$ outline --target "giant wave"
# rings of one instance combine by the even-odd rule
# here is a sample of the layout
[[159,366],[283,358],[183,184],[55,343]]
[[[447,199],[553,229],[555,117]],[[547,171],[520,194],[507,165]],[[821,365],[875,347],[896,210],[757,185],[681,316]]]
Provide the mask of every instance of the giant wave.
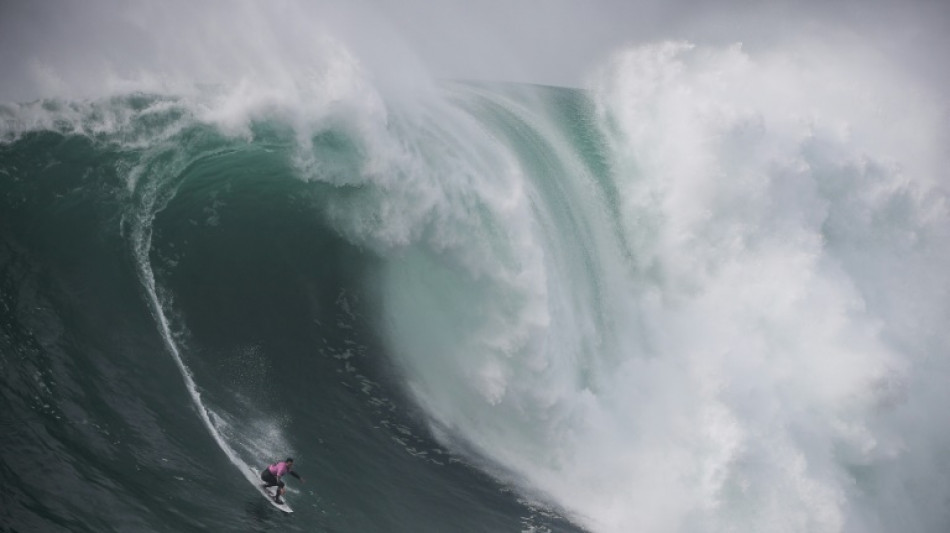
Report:
[[[414,83],[412,92],[380,85],[353,53],[334,43],[318,68],[271,83],[144,84],[103,97],[41,100],[3,106],[4,367],[17,370],[4,386],[14,422],[40,414],[49,427],[97,417],[81,393],[104,379],[127,390],[145,386],[147,368],[176,370],[184,402],[202,429],[181,432],[229,461],[216,478],[249,476],[262,458],[295,452],[327,479],[297,495],[330,529],[572,528],[551,510],[592,531],[941,531],[947,524],[949,428],[939,415],[948,398],[947,332],[950,247],[940,101],[849,56],[805,49],[758,55],[732,48],[663,42],[620,51],[581,89],[465,82]],[[45,264],[85,255],[65,252],[73,219],[94,220],[86,230],[123,288],[133,287],[140,304],[114,294],[150,325],[116,323],[116,337],[153,334],[147,363],[100,348],[98,378],[56,360],[95,341],[78,342],[84,286],[109,287],[100,266],[54,268],[50,288],[15,289]],[[40,484],[31,490],[75,504],[38,511],[18,492],[12,523],[96,527],[74,498]],[[459,510],[454,518],[414,518],[442,490],[478,494],[494,484],[517,493],[514,502],[465,495],[507,519]],[[15,449],[66,446],[64,465],[88,457],[96,439],[57,429],[19,435]],[[149,464],[185,448],[176,441],[153,450],[130,437],[126,452]],[[222,513],[227,504],[216,500],[215,508],[178,511],[148,527],[201,526],[174,514]],[[361,501],[353,470],[372,469],[380,494]],[[125,392],[140,413],[165,412],[151,392]],[[138,492],[120,506],[124,517],[162,504]],[[123,420],[149,419],[140,435],[164,434],[165,415],[125,414]],[[461,461],[474,469],[468,474],[431,474]],[[394,448],[362,435],[383,427]],[[359,458],[342,459],[349,445],[364,451]],[[66,331],[54,343],[41,337],[56,328]],[[403,470],[384,472],[394,452]],[[45,363],[15,357],[27,353],[44,354]],[[105,467],[91,478],[119,476]],[[401,482],[417,488],[397,496]],[[38,319],[28,305],[52,314]]]

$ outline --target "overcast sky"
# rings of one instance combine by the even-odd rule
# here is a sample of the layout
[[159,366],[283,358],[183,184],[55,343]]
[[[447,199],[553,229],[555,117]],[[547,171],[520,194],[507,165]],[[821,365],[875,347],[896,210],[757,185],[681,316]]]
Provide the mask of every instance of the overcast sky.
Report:
[[685,39],[700,44],[730,44],[741,41],[747,49],[767,48],[802,39],[854,39],[864,41],[881,53],[900,61],[913,63],[922,72],[934,69],[944,71],[950,43],[950,0],[799,0],[758,2],[750,0],[513,0],[413,2],[402,0],[381,0],[376,3],[404,37],[435,71],[449,76],[499,78],[572,85],[619,46],[668,39]]
[[[950,16],[950,2],[943,0],[795,0],[756,2],[749,0],[355,0],[304,2],[143,1],[113,2],[105,0],[0,1],[0,101],[35,99],[59,88],[95,85],[104,68],[122,72],[173,69],[174,62],[193,64],[192,76],[225,64],[240,65],[242,61],[277,64],[295,48],[306,48],[311,35],[327,31],[340,38],[373,69],[421,68],[434,77],[526,82],[573,86],[583,85],[585,76],[620,47],[665,39],[685,39],[695,43],[720,45],[740,42],[749,51],[764,50],[798,40],[856,41],[947,93]],[[220,57],[229,49],[235,57]]]

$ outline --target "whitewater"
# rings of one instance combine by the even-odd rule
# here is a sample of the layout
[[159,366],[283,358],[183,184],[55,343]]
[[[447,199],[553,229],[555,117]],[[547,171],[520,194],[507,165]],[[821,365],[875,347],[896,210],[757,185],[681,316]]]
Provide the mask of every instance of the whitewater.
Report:
[[[0,210],[4,427],[17,427],[3,448],[3,472],[10,530],[182,529],[459,531],[726,532],[939,532],[950,528],[950,350],[950,207],[947,188],[948,113],[946,96],[899,71],[861,42],[793,43],[768,50],[669,38],[619,47],[598,61],[578,87],[435,78],[410,53],[351,38],[360,30],[340,20],[314,22],[290,3],[268,10],[250,3],[233,20],[259,25],[257,38],[220,44],[214,32],[149,49],[139,70],[78,72],[59,64],[30,66],[35,95],[0,104]],[[292,486],[293,523],[250,506],[235,518],[229,508],[265,461],[293,453],[309,485]],[[100,485],[103,496],[86,496],[99,507],[118,487],[178,476],[190,487],[129,491],[108,523],[81,508],[90,501],[37,479],[22,486],[15,464],[39,452],[55,455],[69,486]],[[139,481],[110,468],[95,450],[135,466]],[[80,426],[126,426],[122,440]],[[210,498],[207,507],[188,501],[191,489]]]

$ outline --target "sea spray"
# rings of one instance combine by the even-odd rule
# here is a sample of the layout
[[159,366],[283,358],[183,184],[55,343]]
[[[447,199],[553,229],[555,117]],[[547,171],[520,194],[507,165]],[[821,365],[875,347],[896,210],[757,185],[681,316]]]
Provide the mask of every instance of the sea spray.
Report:
[[[868,531],[893,529],[887,522],[926,494],[907,494],[895,504],[874,499],[913,477],[928,476],[931,489],[942,490],[938,475],[917,468],[917,455],[947,448],[946,429],[902,434],[909,383],[923,381],[920,400],[931,401],[932,362],[920,368],[920,336],[942,345],[948,340],[938,324],[946,318],[947,282],[939,277],[948,260],[945,197],[937,187],[940,159],[932,144],[939,136],[930,101],[911,107],[913,88],[882,81],[875,71],[840,62],[830,53],[821,56],[749,56],[738,46],[719,51],[680,43],[664,43],[623,52],[594,82],[594,93],[615,154],[613,173],[622,196],[622,217],[634,251],[633,274],[645,284],[633,297],[643,304],[639,319],[650,324],[627,344],[629,350],[597,406],[610,413],[604,435],[622,434],[615,444],[593,427],[587,447],[575,456],[582,472],[594,456],[629,458],[601,476],[589,476],[592,486],[610,481],[627,489],[593,497],[591,516],[609,530],[638,525],[649,530],[724,530],[737,526],[758,530]],[[920,520],[920,530],[931,530],[947,518],[939,513]],[[925,303],[909,316],[901,312],[910,302]],[[894,476],[894,461],[906,465],[908,474]],[[913,284],[903,275],[907,270],[922,271]],[[917,143],[905,142],[909,130]]]
[[[477,192],[483,169],[464,185],[508,231],[499,235],[473,225],[459,239],[501,238],[484,258],[497,258],[499,271],[486,277],[465,272],[460,254],[423,239],[393,259],[386,300],[394,349],[405,365],[407,384],[444,434],[453,435],[528,491],[540,490],[597,530],[720,531],[738,528],[768,531],[887,531],[921,501],[931,510],[946,487],[940,474],[922,466],[947,446],[946,427],[906,431],[914,413],[933,411],[946,400],[935,385],[946,377],[947,365],[931,349],[948,341],[939,324],[946,320],[947,211],[937,172],[940,163],[932,101],[908,106],[914,91],[882,80],[864,65],[816,63],[810,54],[749,56],[739,46],[714,50],[683,43],[663,43],[622,52],[593,82],[592,92],[610,159],[611,189],[574,189],[563,200],[542,192],[558,183],[596,183],[588,168],[571,166],[572,155],[557,152],[559,134],[539,127],[538,108],[489,123],[507,139],[498,150],[515,163],[487,171],[518,182],[527,202],[495,203]],[[566,215],[576,206],[598,240],[582,239]],[[914,519],[914,528],[928,532],[947,520],[942,512],[928,512]],[[891,499],[909,479],[923,477],[928,488]],[[619,221],[604,220],[610,190],[616,190]],[[534,151],[539,146],[552,165],[539,172]],[[574,269],[577,254],[596,258]],[[622,227],[622,238],[610,238],[613,223]],[[443,189],[460,187],[455,180],[438,182]],[[919,143],[907,143],[902,135],[911,131]]]

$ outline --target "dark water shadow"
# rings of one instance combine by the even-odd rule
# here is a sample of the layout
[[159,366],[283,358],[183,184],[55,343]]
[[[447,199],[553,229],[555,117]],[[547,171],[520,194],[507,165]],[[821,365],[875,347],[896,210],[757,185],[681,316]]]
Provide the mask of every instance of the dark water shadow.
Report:
[[286,519],[288,514],[274,508],[270,503],[260,498],[256,498],[246,502],[244,506],[247,523],[252,528],[251,531],[272,531],[278,527],[283,527],[287,525]]
[[314,522],[312,518],[307,518],[304,524],[303,518],[297,515],[301,513],[285,513],[275,508],[269,503],[260,498],[245,502],[244,507],[248,531],[259,532],[274,532],[278,527],[282,531],[301,531],[331,533],[336,533],[338,530],[327,525],[324,519],[318,517]]

